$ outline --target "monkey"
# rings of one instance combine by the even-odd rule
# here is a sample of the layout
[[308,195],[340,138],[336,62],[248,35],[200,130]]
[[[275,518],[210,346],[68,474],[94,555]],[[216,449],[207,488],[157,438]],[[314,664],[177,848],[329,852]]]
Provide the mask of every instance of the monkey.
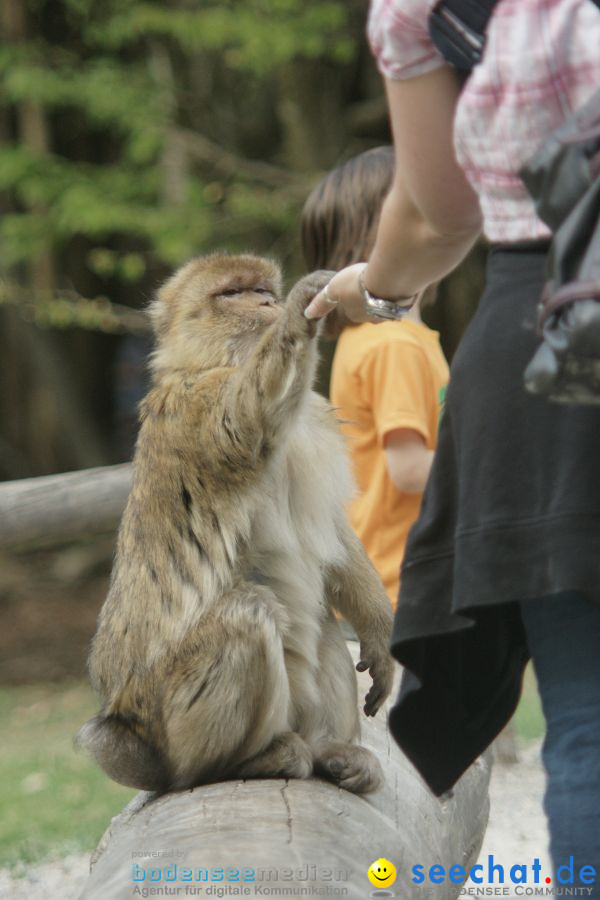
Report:
[[121,522],[108,595],[101,610],[89,658],[90,680],[103,701],[101,712],[82,727],[75,739],[116,782],[154,792],[176,791],[223,779],[321,776],[350,791],[365,793],[378,788],[383,777],[377,757],[359,744],[358,697],[353,663],[334,612],[338,610],[354,627],[360,641],[360,671],[368,669],[373,680],[365,699],[364,714],[374,716],[391,689],[393,663],[388,650],[392,611],[379,578],[347,521],[343,506],[354,488],[342,438],[328,403],[312,389],[317,361],[316,323],[303,316],[308,303],[333,274],[319,271],[302,278],[283,301],[280,268],[272,261],[258,256],[217,253],[189,261],[164,284],[149,308],[156,339],[150,389],[142,403],[132,488]]

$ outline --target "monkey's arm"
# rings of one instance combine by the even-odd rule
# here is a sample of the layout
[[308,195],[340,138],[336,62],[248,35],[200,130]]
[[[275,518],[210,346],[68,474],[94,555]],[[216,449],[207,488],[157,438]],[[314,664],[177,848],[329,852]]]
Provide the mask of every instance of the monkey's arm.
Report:
[[316,362],[316,350],[313,346],[316,332],[315,323],[305,318],[304,311],[310,301],[329,281],[333,273],[318,271],[305,276],[292,288],[279,319],[266,332],[249,358],[236,373],[227,396],[228,408],[237,426],[261,426],[267,440],[270,432],[274,435],[296,410],[301,399],[312,384]]
[[373,681],[372,686],[365,699],[365,715],[375,715],[392,688],[393,676],[393,662],[389,649],[393,617],[390,603],[382,584],[361,543],[347,522],[344,522],[341,536],[348,556],[342,564],[330,567],[327,580],[327,591],[330,602],[353,626],[360,640],[360,661],[357,666],[360,672],[368,669]]

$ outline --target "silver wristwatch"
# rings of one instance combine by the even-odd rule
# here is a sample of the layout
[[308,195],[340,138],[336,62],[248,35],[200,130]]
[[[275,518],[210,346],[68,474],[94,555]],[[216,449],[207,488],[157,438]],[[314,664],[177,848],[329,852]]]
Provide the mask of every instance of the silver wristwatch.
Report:
[[397,320],[401,319],[410,311],[417,299],[418,293],[405,298],[400,298],[404,301],[410,301],[402,303],[398,300],[392,300],[380,298],[372,295],[366,287],[363,278],[364,270],[359,274],[358,281],[358,285],[366,308],[371,315],[384,319]]

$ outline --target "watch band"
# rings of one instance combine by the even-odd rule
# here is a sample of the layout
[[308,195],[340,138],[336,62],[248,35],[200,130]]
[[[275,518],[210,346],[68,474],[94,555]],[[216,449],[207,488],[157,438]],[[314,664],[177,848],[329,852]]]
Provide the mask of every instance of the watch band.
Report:
[[[393,300],[377,297],[371,294],[365,285],[363,276],[365,269],[358,275],[358,284],[366,309],[373,315],[379,318],[395,320],[403,318],[410,310],[414,305],[418,297],[418,292],[408,297],[402,297],[397,300]],[[399,301],[409,301],[407,304]]]

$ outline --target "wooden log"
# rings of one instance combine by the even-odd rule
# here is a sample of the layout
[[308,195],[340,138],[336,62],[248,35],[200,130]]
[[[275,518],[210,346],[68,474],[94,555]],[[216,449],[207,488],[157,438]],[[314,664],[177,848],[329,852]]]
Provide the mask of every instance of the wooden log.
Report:
[[132,469],[130,463],[43,477],[18,480],[0,484],[0,548],[25,548],[50,545],[93,535],[109,533],[116,530],[131,487]]
[[[403,900],[424,900],[423,888],[435,888],[435,896],[449,900],[458,897],[462,885],[448,881],[449,866],[462,865],[468,871],[479,853],[488,817],[489,757],[483,757],[463,776],[451,795],[440,800],[432,795],[388,734],[384,710],[373,720],[362,719],[362,742],[377,754],[385,771],[385,788],[367,798],[354,795],[320,779],[231,781],[203,786],[192,791],[161,796],[141,792],[113,821],[92,858],[92,872],[80,900],[99,900],[159,896],[191,897],[258,896],[336,896],[364,900],[374,889],[366,876],[370,864],[382,857],[394,863],[398,876],[388,890]],[[446,874],[444,885],[414,884],[412,867],[421,863],[426,874],[434,863],[443,866]],[[359,696],[363,697],[369,683],[367,675],[359,675]],[[350,645],[355,660],[358,645]]]

